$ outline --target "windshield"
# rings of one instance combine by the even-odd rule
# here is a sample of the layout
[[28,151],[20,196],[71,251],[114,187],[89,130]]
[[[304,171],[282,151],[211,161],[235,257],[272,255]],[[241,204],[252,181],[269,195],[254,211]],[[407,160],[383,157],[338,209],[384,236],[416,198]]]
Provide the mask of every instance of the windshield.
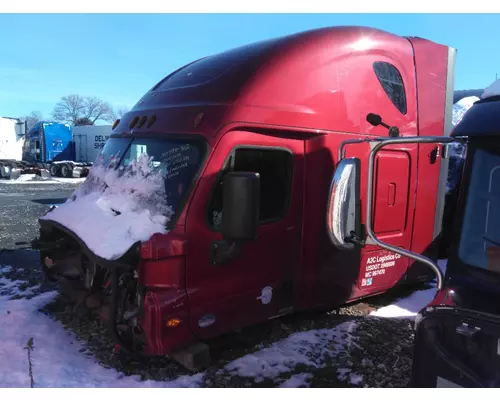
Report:
[[118,169],[120,176],[128,175],[136,169],[136,162],[147,156],[147,173],[145,178],[161,176],[165,188],[166,202],[175,215],[190,185],[200,169],[205,150],[203,141],[188,139],[155,139],[134,137],[136,138],[110,138],[106,143],[100,155],[96,161],[95,167],[103,166],[109,169]]
[[471,266],[500,273],[500,152],[494,149],[495,145],[476,149],[473,155],[472,167],[466,202],[464,217],[458,252],[460,259],[465,263]]

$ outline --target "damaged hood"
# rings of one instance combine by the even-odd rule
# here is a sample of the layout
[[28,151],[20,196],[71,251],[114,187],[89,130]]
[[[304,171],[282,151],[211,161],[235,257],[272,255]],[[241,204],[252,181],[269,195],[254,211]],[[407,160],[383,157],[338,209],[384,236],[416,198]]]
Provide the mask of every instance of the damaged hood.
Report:
[[167,225],[173,213],[172,209],[167,203],[167,198],[164,177],[160,170],[151,167],[151,158],[144,154],[124,167],[116,168],[116,160],[112,160],[107,164],[97,161],[90,171],[89,176],[65,203],[47,213],[41,220],[56,222],[74,233],[95,255],[108,260],[116,260],[126,253],[135,243],[146,241],[155,233],[167,233]]

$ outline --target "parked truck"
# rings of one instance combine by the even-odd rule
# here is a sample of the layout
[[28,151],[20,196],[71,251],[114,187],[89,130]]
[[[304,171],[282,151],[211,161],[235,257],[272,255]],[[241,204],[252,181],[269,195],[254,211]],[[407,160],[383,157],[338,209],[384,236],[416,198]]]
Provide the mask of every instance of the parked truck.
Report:
[[445,278],[432,302],[418,313],[415,324],[415,341],[411,387],[464,387],[485,388],[500,387],[500,195],[500,123],[498,117],[500,110],[500,79],[491,85],[465,114],[460,122],[453,130],[452,137],[465,148],[465,162],[461,171],[461,178],[450,241],[450,249]]
[[[47,278],[60,281],[62,290],[107,320],[116,342],[124,350],[172,356],[191,370],[208,365],[209,357],[208,339],[281,315],[316,308],[329,309],[386,291],[399,284],[413,284],[434,279],[433,263],[441,227],[448,167],[435,143],[401,143],[382,150],[373,161],[371,220],[366,209],[370,148],[386,139],[401,139],[436,135],[447,138],[451,129],[455,58],[455,49],[416,37],[402,37],[375,29],[360,27],[333,27],[304,32],[241,47],[192,62],[162,79],[116,124],[88,178],[67,202],[40,218],[40,236],[35,242]],[[368,228],[396,249],[404,249],[408,254],[385,250],[363,233]],[[423,256],[416,263],[409,256],[412,251]],[[140,161],[145,153],[147,165],[141,173]],[[165,193],[168,204],[161,207]]]
[[30,130],[24,135],[21,151],[17,145],[17,152],[8,160],[0,160],[0,167],[4,168],[3,178],[16,178],[19,174],[34,173],[45,177],[52,176],[68,178],[75,177],[85,177],[108,137],[111,130],[111,125],[91,126],[72,126],[68,124],[46,121],[40,121],[32,126]]
[[0,117],[0,178],[4,178],[10,176],[10,166],[13,161],[21,160],[22,156],[22,150],[24,143],[26,128],[26,124],[17,118],[4,117]]

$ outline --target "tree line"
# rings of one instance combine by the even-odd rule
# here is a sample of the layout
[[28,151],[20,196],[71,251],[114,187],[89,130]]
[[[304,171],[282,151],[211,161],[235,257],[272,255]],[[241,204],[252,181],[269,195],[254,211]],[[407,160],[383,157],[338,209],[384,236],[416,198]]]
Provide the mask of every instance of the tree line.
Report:
[[[69,123],[74,126],[85,125],[93,125],[98,121],[102,121],[111,123],[120,118],[129,110],[125,107],[113,108],[110,103],[96,97],[90,96],[83,96],[76,94],[63,96],[56,104],[52,113],[51,120],[62,123]],[[44,119],[41,113],[33,110],[30,114],[19,118],[26,121],[28,131],[35,124]]]

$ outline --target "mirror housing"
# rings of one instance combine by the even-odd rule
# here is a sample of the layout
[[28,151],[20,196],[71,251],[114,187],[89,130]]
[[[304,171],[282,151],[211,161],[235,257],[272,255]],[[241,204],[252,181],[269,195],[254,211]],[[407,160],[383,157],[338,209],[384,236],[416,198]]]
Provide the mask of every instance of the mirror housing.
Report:
[[334,246],[342,250],[351,250],[360,245],[364,245],[364,241],[361,237],[361,216],[360,193],[360,160],[357,158],[346,158],[337,163],[330,187],[327,206],[327,227],[329,236],[331,241]]
[[224,176],[223,193],[223,208],[221,226],[222,236],[226,241],[237,242],[253,240],[257,237],[259,224],[260,194],[260,174],[251,172],[229,172]]

